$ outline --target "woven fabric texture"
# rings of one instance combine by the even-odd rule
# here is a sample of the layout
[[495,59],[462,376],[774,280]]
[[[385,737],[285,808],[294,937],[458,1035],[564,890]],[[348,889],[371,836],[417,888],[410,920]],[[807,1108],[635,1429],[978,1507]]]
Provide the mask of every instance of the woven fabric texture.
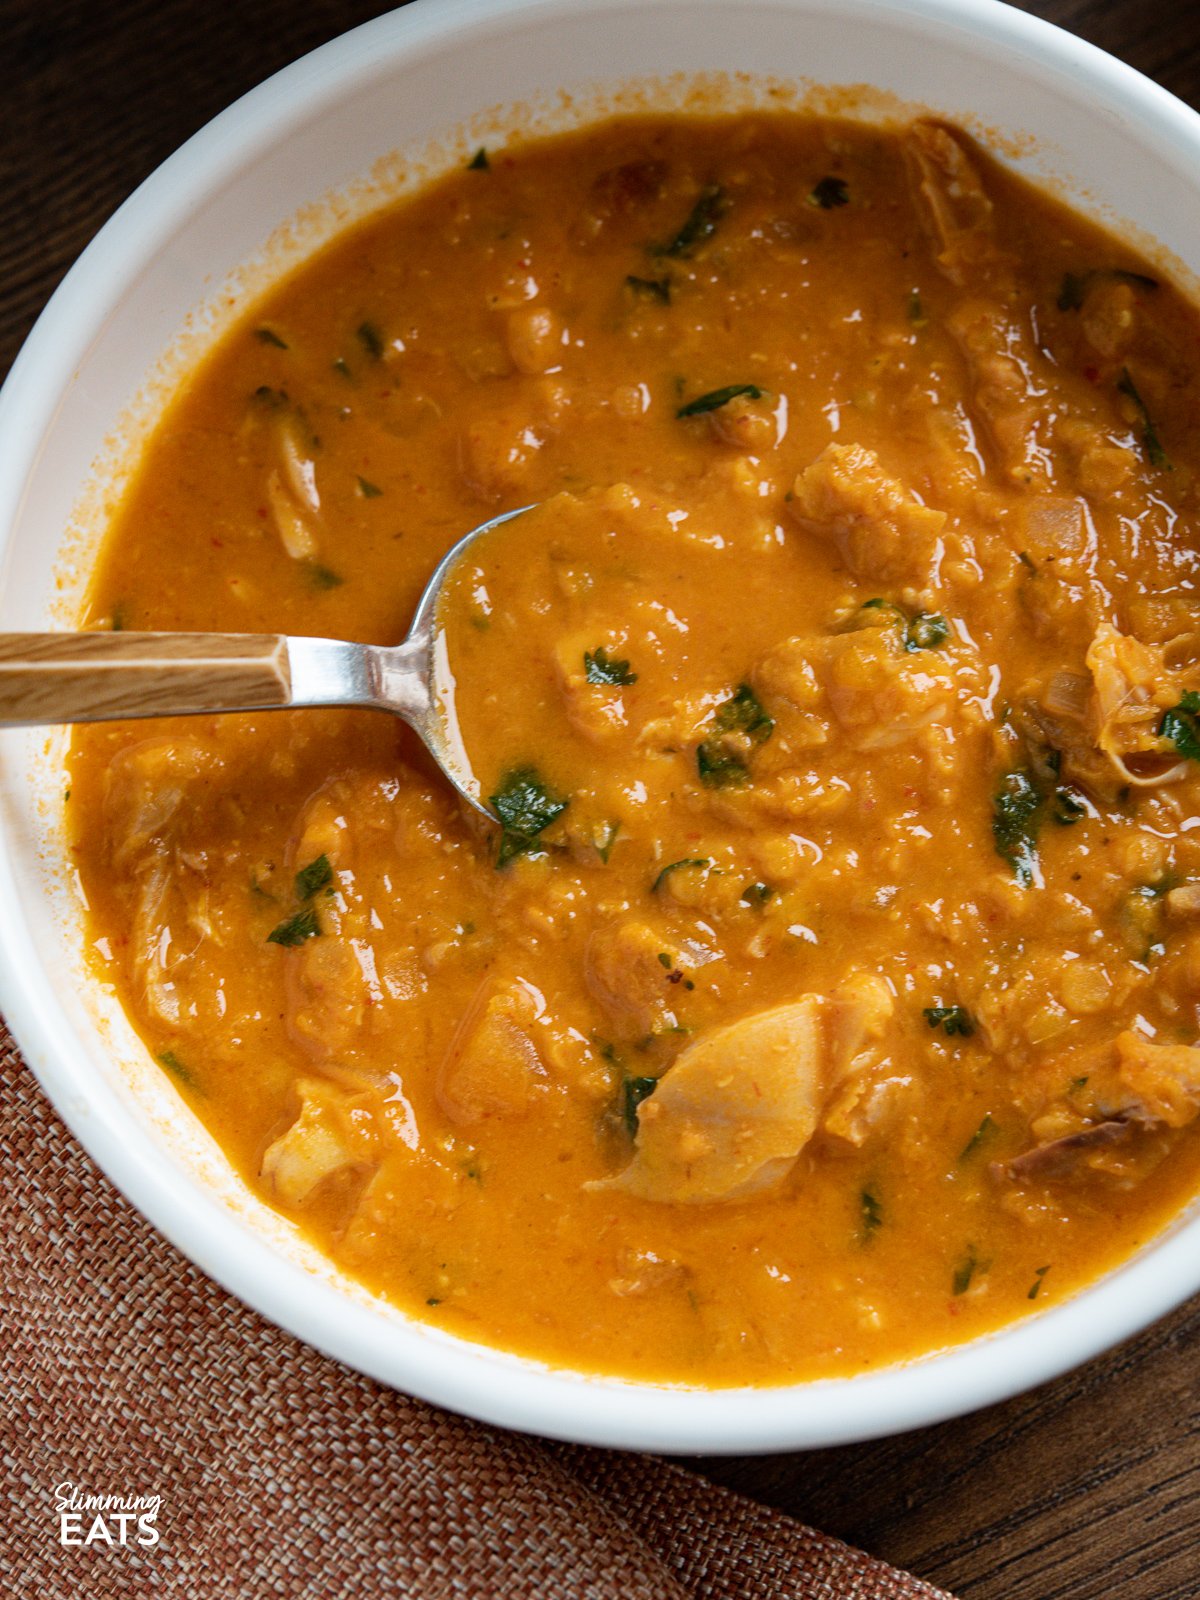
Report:
[[[7,1036],[0,1036],[0,1373],[0,1471],[8,1504],[0,1524],[0,1593],[12,1600],[76,1600],[161,1593],[203,1600],[268,1597],[509,1600],[930,1600],[944,1593],[834,1540],[654,1458],[552,1444],[478,1425],[382,1388],[275,1329],[215,1285],[152,1230],[99,1172],[58,1119]],[[66,1482],[85,1494],[160,1495],[157,1547],[61,1546],[53,1491]]]

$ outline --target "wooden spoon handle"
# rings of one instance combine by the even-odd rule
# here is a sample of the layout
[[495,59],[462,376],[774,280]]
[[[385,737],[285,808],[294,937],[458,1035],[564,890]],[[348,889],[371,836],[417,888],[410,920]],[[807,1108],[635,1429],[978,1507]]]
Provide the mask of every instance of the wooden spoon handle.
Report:
[[280,635],[116,632],[0,635],[0,725],[63,723],[164,715],[275,708],[291,704],[291,674],[286,637]]

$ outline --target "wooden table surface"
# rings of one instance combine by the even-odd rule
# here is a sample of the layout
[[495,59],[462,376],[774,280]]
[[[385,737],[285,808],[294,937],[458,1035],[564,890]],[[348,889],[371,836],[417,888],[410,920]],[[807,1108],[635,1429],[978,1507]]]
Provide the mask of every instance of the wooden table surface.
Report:
[[[875,1443],[824,1452],[701,1462],[704,1472],[975,1600],[1194,1600],[1200,1587],[1200,1298],[1115,1353],[1027,1396],[949,1424]],[[0,0],[5,85],[0,124],[0,372],[4,372],[62,274],[118,203],[179,143],[244,91],[302,53],[389,7],[366,0],[207,0]],[[1130,62],[1194,105],[1200,105],[1200,4],[1195,0],[1032,0],[1024,8],[1065,26]]]

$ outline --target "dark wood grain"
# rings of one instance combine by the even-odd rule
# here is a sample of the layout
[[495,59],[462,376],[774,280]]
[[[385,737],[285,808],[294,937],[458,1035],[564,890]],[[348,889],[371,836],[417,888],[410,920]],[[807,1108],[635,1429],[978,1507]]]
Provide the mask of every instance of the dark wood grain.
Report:
[[[864,1446],[762,1459],[703,1460],[701,1470],[976,1600],[1197,1600],[1200,1585],[1200,1299],[1115,1353],[1033,1393],[950,1424]],[[0,31],[6,71],[0,126],[0,371],[6,370],[32,322],[67,267],[114,208],[173,148],[231,101],[287,61],[388,8],[361,0],[215,0],[35,0],[0,0]],[[1194,105],[1200,104],[1200,4],[1192,0],[1039,0],[1023,8],[1071,29],[1136,66]]]

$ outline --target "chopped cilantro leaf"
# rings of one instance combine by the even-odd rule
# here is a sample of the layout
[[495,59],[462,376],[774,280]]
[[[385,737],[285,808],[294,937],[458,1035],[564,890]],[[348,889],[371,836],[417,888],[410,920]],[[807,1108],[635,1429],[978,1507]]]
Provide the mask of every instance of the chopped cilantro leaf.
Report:
[[1026,888],[1032,883],[1037,860],[1035,843],[1037,815],[1043,798],[1027,771],[1019,770],[1005,774],[993,799],[993,815],[992,828],[996,852],[1009,863],[1018,881]]
[[382,357],[384,349],[384,341],[382,333],[376,324],[370,321],[363,321],[356,330],[356,336],[366,353],[373,359],[378,359]]
[[986,1114],[959,1155],[959,1164],[966,1162],[978,1149],[996,1133],[997,1127],[990,1114]]
[[378,486],[361,476],[357,477],[357,483],[360,494],[365,499],[374,498],[382,496],[383,492]]
[[955,1036],[970,1037],[975,1032],[975,1026],[969,1012],[960,1005],[938,1006],[924,1008],[923,1014],[930,1028],[937,1029],[940,1025],[947,1036]]
[[520,855],[534,849],[540,834],[566,810],[569,800],[553,792],[543,781],[535,768],[528,766],[510,771],[498,791],[490,797],[490,803],[503,828],[496,865],[502,868]]
[[1173,470],[1172,464],[1167,457],[1159,439],[1157,431],[1144,402],[1134,383],[1127,367],[1123,367],[1117,385],[1118,391],[1131,400],[1140,418],[1142,425],[1142,444],[1146,455],[1152,466],[1165,470]]
[[715,233],[720,219],[727,208],[726,196],[719,185],[710,184],[703,188],[685,222],[670,243],[658,253],[675,258],[688,258]]
[[676,413],[677,418],[685,418],[708,413],[721,408],[734,399],[743,396],[756,400],[762,397],[763,390],[755,384],[735,384],[708,392],[678,409]]
[[664,305],[671,304],[671,280],[667,277],[653,279],[645,278],[635,275],[628,275],[625,281],[628,288],[641,298],[652,299]]
[[1079,791],[1068,785],[1057,787],[1054,793],[1052,815],[1055,822],[1061,826],[1071,826],[1090,813],[1088,803]]
[[966,1293],[971,1284],[979,1265],[973,1246],[968,1246],[968,1252],[954,1273],[952,1281],[952,1291],[955,1296],[960,1296]]
[[638,1106],[654,1092],[658,1085],[658,1079],[646,1076],[624,1077],[621,1087],[621,1113],[626,1128],[631,1136],[636,1136],[638,1129]]
[[707,868],[712,866],[712,861],[708,858],[682,858],[663,867],[657,875],[651,887],[651,893],[657,892],[668,877],[678,870],[690,868]]
[[290,347],[274,330],[266,326],[261,326],[254,329],[255,336],[260,342],[285,351]]
[[589,684],[617,686],[630,685],[636,682],[638,675],[629,670],[630,664],[628,660],[621,660],[611,657],[602,645],[594,651],[584,652],[585,679]]
[[1193,691],[1186,691],[1176,707],[1164,712],[1157,730],[1158,734],[1172,743],[1179,754],[1187,759],[1200,761],[1200,695]]
[[303,564],[310,584],[315,589],[323,591],[328,590],[341,586],[345,580],[340,575],[321,563],[313,562],[307,562]]
[[485,147],[480,147],[467,165],[467,170],[486,171],[490,169],[490,161]]
[[321,930],[315,909],[306,907],[277,926],[268,936],[268,942],[287,947],[295,947],[312,937],[319,935]]
[[904,650],[911,652],[936,648],[946,641],[950,633],[949,625],[941,614],[919,611],[908,622],[904,632]]
[[771,898],[774,892],[770,886],[760,881],[748,884],[744,889],[740,897],[741,902],[749,906],[761,907]]
[[306,901],[320,890],[330,885],[333,879],[333,871],[327,855],[321,854],[295,875],[295,890],[298,898]]
[[860,1236],[864,1242],[868,1242],[883,1222],[883,1209],[880,1200],[870,1188],[864,1188],[860,1193],[859,1199],[860,1221]]
[[159,1052],[157,1060],[166,1068],[182,1083],[186,1086],[193,1089],[197,1088],[196,1078],[192,1070],[181,1061],[174,1051],[169,1049]]
[[1032,1300],[1037,1298],[1043,1283],[1045,1276],[1050,1271],[1050,1263],[1035,1270],[1034,1276],[1035,1280],[1028,1292],[1027,1299]]
[[748,685],[743,684],[716,709],[710,722],[711,735],[697,747],[697,765],[701,782],[710,787],[729,787],[743,784],[748,778],[747,756],[751,746],[765,742],[772,734],[775,724]]
[[832,209],[846,205],[849,200],[849,190],[846,181],[839,177],[830,175],[824,177],[817,182],[807,198],[810,205],[822,209]]

